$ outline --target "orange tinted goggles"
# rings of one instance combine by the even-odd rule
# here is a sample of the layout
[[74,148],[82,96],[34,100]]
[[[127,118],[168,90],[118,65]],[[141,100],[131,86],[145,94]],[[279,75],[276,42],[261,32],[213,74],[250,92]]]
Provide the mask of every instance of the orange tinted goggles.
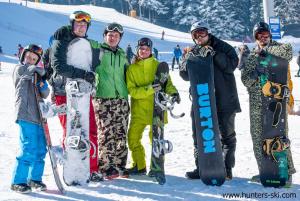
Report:
[[91,20],[91,16],[87,14],[79,13],[80,14],[76,14],[74,19],[76,19],[74,20],[78,22],[82,21],[86,21],[88,24]]
[[203,38],[207,36],[208,34],[207,30],[199,29],[201,30],[195,30],[192,34],[192,35],[194,39]]

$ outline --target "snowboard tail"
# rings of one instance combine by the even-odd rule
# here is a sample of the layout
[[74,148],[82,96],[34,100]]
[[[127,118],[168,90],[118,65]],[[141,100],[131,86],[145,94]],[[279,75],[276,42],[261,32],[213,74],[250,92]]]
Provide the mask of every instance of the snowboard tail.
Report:
[[193,57],[188,60],[188,71],[190,82],[192,99],[192,108],[195,119],[197,143],[198,147],[199,174],[202,181],[207,185],[215,185],[219,186],[223,184],[225,180],[225,168],[219,130],[216,105],[215,96],[213,59],[211,55],[204,57]]

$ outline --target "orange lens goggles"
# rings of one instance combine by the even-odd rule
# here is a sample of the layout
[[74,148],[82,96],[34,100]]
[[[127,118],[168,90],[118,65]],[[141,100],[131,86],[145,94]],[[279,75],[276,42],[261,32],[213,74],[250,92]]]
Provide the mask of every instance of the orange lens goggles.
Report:
[[192,33],[194,34],[192,34],[194,39],[203,38],[207,36],[208,34],[207,30],[205,30],[199,29],[201,30],[197,30]]
[[81,13],[77,14],[76,14],[74,19],[76,19],[74,20],[78,22],[82,21],[86,21],[88,24],[91,20],[91,16],[87,14]]

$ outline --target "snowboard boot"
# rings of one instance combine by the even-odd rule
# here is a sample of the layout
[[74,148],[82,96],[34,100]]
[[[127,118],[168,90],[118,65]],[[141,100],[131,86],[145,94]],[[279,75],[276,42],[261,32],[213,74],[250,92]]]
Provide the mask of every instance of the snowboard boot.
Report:
[[119,177],[119,173],[117,169],[115,167],[111,166],[110,168],[105,171],[105,176],[104,178],[108,180],[111,180],[116,178]]
[[153,175],[155,176],[151,178],[154,178],[157,183],[161,185],[164,185],[166,183],[166,179],[164,173],[160,172],[158,172]]
[[39,191],[45,191],[47,190],[47,186],[41,181],[30,180],[28,183],[28,184],[31,188],[32,189]]
[[130,176],[131,175],[146,175],[146,168],[145,168],[138,170],[137,166],[134,166],[134,167],[127,169]]
[[148,177],[152,177],[150,178],[155,177],[155,175],[154,171],[150,170],[148,174]]
[[129,177],[129,173],[127,169],[124,167],[120,167],[118,168],[119,174],[119,176],[122,178],[128,178]]
[[260,183],[260,175],[254,175],[251,179],[251,181],[256,183]]
[[22,184],[12,184],[11,186],[11,190],[15,191],[16,192],[25,194],[26,193],[30,193],[31,191],[31,187],[29,186],[25,183],[20,183]]
[[188,179],[200,179],[199,170],[198,169],[194,169],[193,171],[186,172],[185,177]]
[[227,181],[232,180],[232,176],[233,178],[232,173],[232,168],[226,168],[226,179]]
[[104,180],[103,177],[104,176],[100,173],[95,172],[91,173],[90,178],[89,180],[92,182],[100,182]]

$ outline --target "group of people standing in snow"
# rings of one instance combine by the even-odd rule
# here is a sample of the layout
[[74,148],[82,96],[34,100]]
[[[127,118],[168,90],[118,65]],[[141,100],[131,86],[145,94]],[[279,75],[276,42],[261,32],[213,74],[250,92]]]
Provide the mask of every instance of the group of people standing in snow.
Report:
[[[95,86],[96,92],[90,99],[89,140],[96,145],[96,150],[91,150],[97,157],[90,157],[90,181],[97,182],[118,177],[127,177],[131,174],[146,174],[146,166],[144,149],[141,140],[144,128],[148,125],[152,126],[153,101],[153,94],[161,87],[152,85],[157,67],[159,63],[152,54],[153,42],[148,38],[144,37],[137,41],[137,51],[130,66],[123,49],[118,46],[124,34],[123,26],[115,22],[107,24],[103,32],[103,42],[101,43],[87,38],[87,32],[91,24],[91,17],[88,13],[81,11],[76,11],[70,15],[70,25],[64,26],[58,29],[49,40],[50,48],[43,53],[42,47],[32,44],[24,48],[20,58],[20,64],[16,66],[13,75],[16,91],[16,106],[17,115],[16,122],[20,128],[21,153],[17,156],[16,168],[13,173],[11,189],[23,193],[30,192],[33,187],[42,190],[46,190],[46,185],[41,181],[44,169],[44,160],[46,152],[46,146],[41,125],[41,121],[38,117],[38,108],[34,92],[35,85],[32,81],[32,76],[38,72],[39,77],[38,88],[44,99],[49,93],[48,81],[52,88],[52,95],[51,100],[57,105],[66,104],[66,92],[65,87],[68,78],[74,79],[79,78],[83,79]],[[68,46],[77,38],[82,38],[88,40],[92,48],[92,66],[90,71],[80,69],[68,64],[67,59]],[[180,102],[179,95],[169,76],[166,92],[173,97],[175,101]],[[63,129],[63,148],[66,135],[66,115],[58,115]],[[132,157],[132,168],[126,168],[128,151],[127,144],[127,138]],[[43,60],[44,68],[39,67],[40,60]],[[128,93],[131,97],[131,111],[129,104]],[[131,113],[131,120],[129,128],[128,127],[130,111]],[[28,109],[27,104],[33,107]],[[83,56],[79,51],[78,56]],[[24,91],[24,84],[27,88]]]
[[[154,93],[162,88],[160,86],[152,85],[159,62],[152,54],[153,43],[150,39],[145,37],[138,40],[136,52],[132,59],[126,58],[126,53],[119,45],[124,33],[123,26],[115,22],[107,24],[103,32],[103,43],[89,39],[87,33],[91,23],[91,17],[87,12],[77,11],[70,15],[70,25],[64,26],[58,29],[49,40],[50,48],[43,53],[42,47],[32,44],[25,47],[20,56],[20,64],[15,67],[13,78],[16,90],[16,121],[20,128],[21,151],[16,159],[16,167],[13,174],[11,189],[18,192],[30,192],[32,188],[46,189],[46,185],[42,181],[46,151],[46,144],[35,98],[34,89],[36,84],[42,97],[46,98],[50,92],[47,81],[52,88],[52,101],[57,105],[66,104],[66,93],[65,86],[68,78],[81,78],[94,85],[96,89],[96,94],[90,98],[90,129],[89,138],[92,143],[96,145],[96,150],[90,150],[98,156],[90,158],[90,181],[97,182],[118,177],[127,177],[132,174],[147,174],[144,148],[141,142],[143,132],[146,126],[150,125],[150,137],[151,139],[154,97]],[[198,55],[199,51],[207,51],[214,52],[215,91],[219,126],[223,148],[227,179],[232,179],[232,169],[235,164],[236,136],[235,127],[235,119],[236,113],[241,112],[234,75],[234,71],[238,65],[239,59],[233,47],[211,34],[209,27],[200,23],[193,23],[190,32],[195,45],[185,50],[180,68],[180,75],[184,80],[188,80],[187,61]],[[257,48],[246,57],[240,59],[242,69],[242,80],[248,90],[250,97],[250,107],[251,133],[254,145],[254,151],[259,167],[261,158],[261,116],[259,112],[261,106],[259,96],[261,91],[257,82],[258,72],[256,62],[257,57],[265,51],[270,51],[283,57],[290,61],[292,57],[291,46],[282,44],[272,41],[270,31],[267,24],[259,23],[254,28],[253,35],[257,43]],[[89,41],[92,48],[92,66],[90,71],[80,69],[68,64],[67,59],[68,46],[77,38],[83,38]],[[194,145],[196,170],[186,173],[186,177],[190,179],[200,179],[198,163],[197,144],[194,115],[191,110],[192,126]],[[180,95],[169,76],[166,91],[176,102],[180,103]],[[63,138],[66,138],[66,115],[58,115],[63,129]],[[290,152],[289,153],[289,177],[295,172]],[[128,147],[131,152],[132,164],[130,168],[126,168],[128,152]],[[39,77],[37,84],[32,82],[32,78],[37,73]],[[39,68],[40,59],[43,60],[45,68]],[[292,110],[293,104],[291,96],[289,104]],[[129,105],[128,95],[132,97]],[[131,119],[129,125],[129,114],[131,114]]]

